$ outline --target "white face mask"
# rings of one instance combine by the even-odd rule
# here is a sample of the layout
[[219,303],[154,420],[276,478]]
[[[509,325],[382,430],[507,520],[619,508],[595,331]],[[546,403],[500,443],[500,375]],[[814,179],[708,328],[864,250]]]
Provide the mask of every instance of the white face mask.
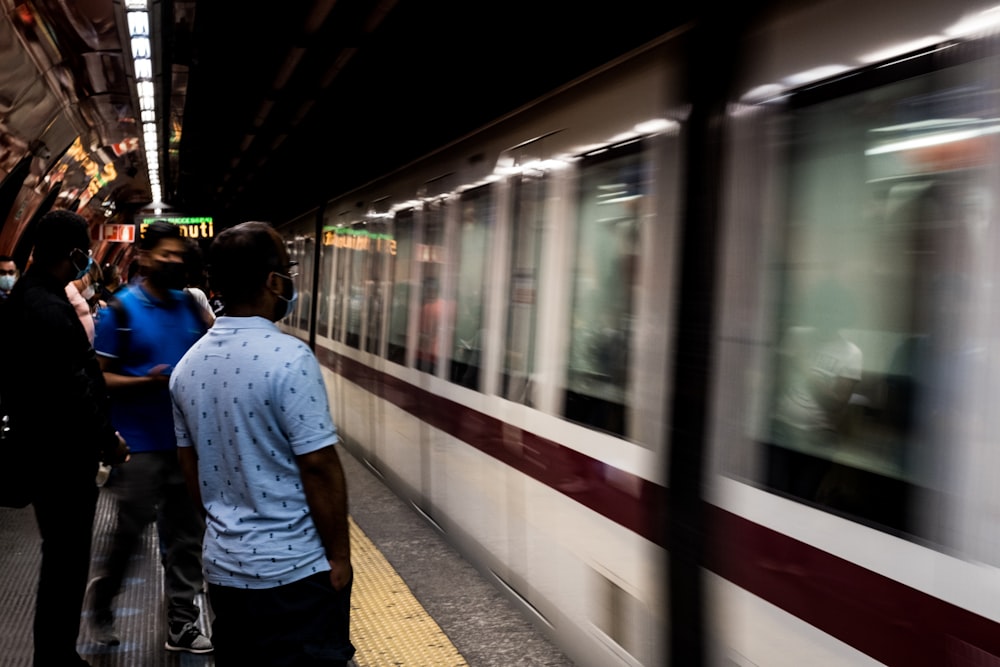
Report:
[[88,287],[84,289],[81,295],[84,299],[89,301],[95,294],[95,290],[92,284],[88,286]]
[[6,291],[10,291],[13,287],[16,281],[16,276],[12,275],[5,274],[0,276],[0,290]]

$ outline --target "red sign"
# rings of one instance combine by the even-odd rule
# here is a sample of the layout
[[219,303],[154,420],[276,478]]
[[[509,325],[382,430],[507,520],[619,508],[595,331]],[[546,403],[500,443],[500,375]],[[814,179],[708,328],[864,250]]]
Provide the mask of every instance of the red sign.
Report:
[[130,224],[105,224],[94,226],[91,230],[91,234],[92,240],[99,241],[105,241],[131,243],[135,241],[135,226]]
[[110,145],[116,156],[121,156],[126,153],[133,151],[138,150],[139,146],[139,141],[137,137],[128,137],[122,141]]

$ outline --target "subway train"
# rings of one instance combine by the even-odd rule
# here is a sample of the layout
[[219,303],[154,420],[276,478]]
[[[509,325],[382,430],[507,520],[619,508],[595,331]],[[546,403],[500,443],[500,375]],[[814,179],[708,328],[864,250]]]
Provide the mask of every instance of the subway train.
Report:
[[1000,6],[974,2],[834,2],[779,3],[741,20],[685,25],[414,162],[277,225],[299,269],[297,310],[281,326],[314,344],[328,381],[331,407],[346,445],[499,586],[579,665],[1000,665],[1000,359],[997,279],[1000,104]]
[[[313,344],[328,376],[329,399],[346,445],[505,591],[579,665],[1000,665],[1000,507],[994,378],[996,205],[1000,6],[984,1],[775,0],[707,14],[424,157],[289,220],[276,221],[299,268],[297,310],[282,326]],[[25,179],[25,188],[3,188],[13,212],[0,234],[0,244],[23,264],[29,250],[24,233],[35,209],[90,206],[110,219],[112,170],[132,179],[137,167],[120,126],[108,124],[101,161],[86,158],[77,123],[118,107],[101,99],[79,104],[48,93],[37,71],[51,49],[74,44],[36,26],[36,11],[54,3],[8,3],[17,23],[0,22],[7,77],[18,82],[3,126],[38,140],[0,149],[0,167]],[[85,61],[108,63],[117,27],[105,23]],[[103,261],[126,266],[132,246],[103,239],[94,251]],[[113,81],[93,65],[93,81],[72,92],[103,92]],[[43,37],[19,50],[15,25]],[[61,61],[41,68],[57,84],[67,77]],[[130,182],[120,202],[144,198]]]

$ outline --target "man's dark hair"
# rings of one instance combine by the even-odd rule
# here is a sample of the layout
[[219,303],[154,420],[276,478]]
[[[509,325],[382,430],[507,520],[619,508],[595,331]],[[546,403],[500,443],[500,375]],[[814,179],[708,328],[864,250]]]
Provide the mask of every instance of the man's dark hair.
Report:
[[281,237],[268,223],[253,221],[243,223],[225,230],[216,237],[209,249],[209,281],[212,290],[222,295],[227,305],[251,303],[256,299],[267,279],[268,274],[274,271],[280,272],[288,268],[280,265],[279,247],[282,243]]
[[0,263],[10,262],[14,262],[15,261],[12,256],[6,255],[0,255]]
[[146,227],[139,244],[140,250],[148,251],[153,249],[159,244],[161,240],[168,238],[183,238],[179,226],[162,220],[157,220]]
[[40,219],[34,232],[34,248],[33,252],[34,260],[42,264],[50,264],[68,256],[73,249],[77,248],[84,250],[89,249],[90,241],[87,221],[78,214],[67,210],[57,209],[48,212]]

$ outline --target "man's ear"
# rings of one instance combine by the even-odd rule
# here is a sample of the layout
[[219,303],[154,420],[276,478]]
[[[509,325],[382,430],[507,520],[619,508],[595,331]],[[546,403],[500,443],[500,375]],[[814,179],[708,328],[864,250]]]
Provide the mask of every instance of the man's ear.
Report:
[[282,294],[282,285],[280,284],[281,278],[279,278],[273,270],[268,275],[265,285],[269,290],[278,294]]

